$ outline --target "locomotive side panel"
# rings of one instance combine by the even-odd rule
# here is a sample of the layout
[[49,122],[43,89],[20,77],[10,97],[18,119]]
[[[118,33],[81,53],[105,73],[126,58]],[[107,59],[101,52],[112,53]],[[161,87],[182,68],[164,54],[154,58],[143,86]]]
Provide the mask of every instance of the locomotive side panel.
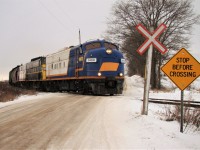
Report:
[[68,69],[69,57],[70,49],[66,48],[58,52],[47,56],[46,59],[46,78],[49,79],[55,79],[67,77]]
[[68,72],[68,76],[71,77],[75,77],[75,68],[76,70],[75,66],[76,58],[76,54],[74,49],[72,49],[71,51],[70,49],[69,61]]
[[21,65],[19,68],[19,81],[25,81],[26,77],[26,65]]
[[27,80],[40,80],[39,71],[40,64],[40,60],[37,60],[27,63],[26,67],[27,69],[27,75],[26,73]]
[[30,80],[39,81],[46,77],[43,77],[44,72],[43,74],[43,72],[45,68],[43,68],[45,65],[45,57],[39,57],[36,59],[32,59],[32,61],[26,64],[26,79],[30,81]]

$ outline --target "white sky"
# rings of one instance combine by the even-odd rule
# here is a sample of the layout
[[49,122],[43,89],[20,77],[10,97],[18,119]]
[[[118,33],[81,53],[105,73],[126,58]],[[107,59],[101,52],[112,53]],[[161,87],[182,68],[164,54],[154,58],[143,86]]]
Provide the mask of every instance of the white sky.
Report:
[[[32,58],[40,56],[44,56],[50,53],[52,53],[64,47],[78,44],[78,30],[81,29],[82,42],[92,39],[100,38],[106,28],[106,23],[107,19],[110,15],[111,7],[118,0],[0,0],[0,73],[0,80],[8,79],[8,72],[14,67],[19,64],[27,63]],[[189,49],[196,59],[200,62],[200,26],[193,28],[191,48]],[[200,0],[195,0],[195,11],[200,15]]]

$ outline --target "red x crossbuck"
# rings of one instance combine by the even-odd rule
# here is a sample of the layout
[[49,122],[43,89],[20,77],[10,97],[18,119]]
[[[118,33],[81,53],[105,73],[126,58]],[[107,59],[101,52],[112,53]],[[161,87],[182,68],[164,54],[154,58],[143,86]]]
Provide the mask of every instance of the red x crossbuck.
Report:
[[137,30],[145,37],[146,37],[146,39],[144,43],[137,49],[137,52],[141,55],[146,51],[148,47],[152,44],[163,54],[167,51],[167,49],[158,39],[158,38],[163,32],[166,28],[166,25],[162,23],[153,33],[150,33],[142,24],[138,24],[136,27]]

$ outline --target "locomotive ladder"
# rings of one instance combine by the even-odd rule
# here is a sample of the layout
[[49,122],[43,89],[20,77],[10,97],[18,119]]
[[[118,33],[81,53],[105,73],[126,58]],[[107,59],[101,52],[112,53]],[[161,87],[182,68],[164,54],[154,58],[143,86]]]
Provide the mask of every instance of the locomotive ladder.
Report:
[[75,77],[78,78],[78,72],[79,74],[78,68],[79,62],[78,58],[79,60],[79,52],[76,48],[75,54],[76,52],[76,62],[75,73]]

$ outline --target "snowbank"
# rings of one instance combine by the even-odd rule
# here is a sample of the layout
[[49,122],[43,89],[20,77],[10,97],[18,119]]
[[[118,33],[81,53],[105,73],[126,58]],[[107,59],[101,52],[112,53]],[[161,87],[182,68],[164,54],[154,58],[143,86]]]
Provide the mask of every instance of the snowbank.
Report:
[[[125,95],[123,96],[133,96],[137,99],[138,98],[143,99],[144,85],[144,79],[141,77],[137,75],[135,75],[131,77],[125,77],[124,90],[123,94]],[[170,80],[165,78],[165,79],[162,80],[162,86],[170,90],[166,91],[151,91],[150,89],[149,97],[152,98],[157,98],[162,99],[166,98],[169,99],[173,99],[180,100],[181,94],[181,90],[176,87],[175,86]],[[191,84],[191,88],[189,89],[184,90],[184,100],[199,101],[200,101],[200,77]]]
[[54,93],[41,93],[43,92],[39,93],[35,95],[24,95],[20,96],[14,100],[12,101],[4,102],[0,102],[0,108],[15,104],[27,101],[34,100],[40,100],[42,98],[49,97]]
[[144,79],[141,77],[137,75],[135,75],[131,77],[127,77],[127,76],[125,77],[124,88],[123,94],[126,96],[133,96],[137,98],[137,97],[141,97],[143,95]]

